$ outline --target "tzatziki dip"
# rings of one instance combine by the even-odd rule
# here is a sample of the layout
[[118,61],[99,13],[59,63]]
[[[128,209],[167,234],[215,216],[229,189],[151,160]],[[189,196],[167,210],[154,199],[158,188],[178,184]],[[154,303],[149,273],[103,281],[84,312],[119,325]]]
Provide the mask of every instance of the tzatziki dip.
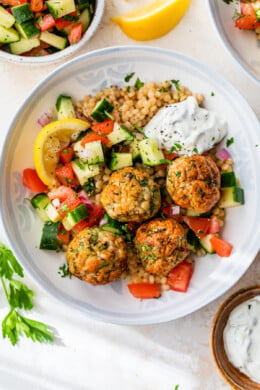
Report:
[[218,117],[215,113],[200,107],[194,97],[190,96],[184,101],[179,103],[167,105],[160,109],[157,113],[144,128],[145,135],[149,138],[156,138],[160,148],[170,150],[181,155],[191,155],[195,153],[201,154],[210,149],[224,138],[227,133],[227,125],[226,121]]
[[260,295],[244,302],[235,308],[231,313],[229,317],[223,334],[225,350],[229,360],[233,365],[255,382],[260,384]]

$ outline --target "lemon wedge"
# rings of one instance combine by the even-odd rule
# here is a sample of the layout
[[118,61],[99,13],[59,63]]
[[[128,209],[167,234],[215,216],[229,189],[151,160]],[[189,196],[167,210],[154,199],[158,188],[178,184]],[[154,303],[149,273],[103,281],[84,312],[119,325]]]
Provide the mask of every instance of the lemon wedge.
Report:
[[135,40],[142,41],[159,38],[169,32],[172,28],[176,26],[184,15],[188,8],[191,0],[157,0],[152,3],[125,14],[116,16],[110,20],[118,24],[126,35]]
[[48,124],[44,127],[41,130],[38,134],[35,141],[33,155],[35,168],[41,180],[50,187],[52,187],[58,184],[55,174],[55,170],[59,160],[59,152],[64,145],[76,139],[81,132],[89,128],[89,123],[78,119],[73,118],[69,119],[64,119],[55,121]]

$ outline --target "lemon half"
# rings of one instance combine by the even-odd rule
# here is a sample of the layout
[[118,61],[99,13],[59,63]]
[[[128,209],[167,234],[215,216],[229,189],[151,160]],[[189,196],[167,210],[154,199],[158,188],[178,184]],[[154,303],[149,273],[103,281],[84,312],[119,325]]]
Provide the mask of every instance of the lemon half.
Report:
[[48,124],[44,127],[41,130],[38,134],[35,141],[33,155],[35,168],[41,180],[50,187],[52,187],[58,184],[55,174],[55,170],[59,161],[59,152],[64,145],[76,139],[78,135],[89,127],[89,123],[78,119],[73,118],[69,119],[64,119],[55,121]]
[[125,14],[116,16],[110,19],[119,25],[126,35],[135,40],[142,41],[159,38],[169,32],[172,28],[176,26],[184,15],[188,8],[191,0],[157,0],[152,3]]

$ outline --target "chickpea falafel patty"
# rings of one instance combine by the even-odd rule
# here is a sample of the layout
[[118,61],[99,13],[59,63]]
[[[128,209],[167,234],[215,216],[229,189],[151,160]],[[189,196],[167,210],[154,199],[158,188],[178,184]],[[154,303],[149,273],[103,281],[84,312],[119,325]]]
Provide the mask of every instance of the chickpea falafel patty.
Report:
[[135,239],[135,246],[141,262],[146,271],[153,274],[158,274],[167,275],[170,271],[174,267],[185,259],[189,253],[185,230],[183,226],[173,218],[165,219],[160,219],[158,218],[143,224],[138,228]]
[[75,276],[86,282],[96,285],[102,285],[112,282],[120,277],[122,273],[127,267],[127,249],[126,244],[123,238],[108,231],[102,230],[98,228],[86,228],[77,234],[70,243],[67,250],[67,260],[70,272]]
[[131,167],[127,167],[117,171],[112,174],[108,184],[104,189],[101,195],[101,203],[110,217],[121,222],[127,222],[131,221],[136,222],[142,222],[154,216],[159,210],[161,203],[161,198],[159,186],[154,181],[148,174]]
[[210,210],[217,203],[220,198],[220,172],[215,162],[209,156],[199,155],[196,154],[191,156],[185,156],[177,158],[169,167],[167,177],[166,186],[169,193],[174,202],[183,208],[187,208],[199,213],[204,213]]

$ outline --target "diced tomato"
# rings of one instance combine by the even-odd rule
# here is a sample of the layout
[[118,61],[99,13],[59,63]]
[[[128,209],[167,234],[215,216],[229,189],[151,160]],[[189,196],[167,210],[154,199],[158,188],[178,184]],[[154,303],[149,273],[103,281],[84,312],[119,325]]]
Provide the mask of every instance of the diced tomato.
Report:
[[64,245],[68,245],[68,244],[70,240],[70,232],[65,230],[65,229],[61,223],[59,226],[57,237],[57,241],[58,245],[62,247]]
[[168,151],[164,150],[163,151],[164,157],[169,160],[171,161],[175,159],[177,156],[178,158],[178,154],[174,153],[169,153]]
[[160,285],[159,284],[141,283],[130,283],[132,284],[128,284],[128,288],[131,294],[136,298],[142,299],[146,299],[159,298],[161,295]]
[[88,227],[89,227],[87,222],[85,221],[87,220],[83,220],[79,222],[73,227],[73,229],[71,231],[72,235],[74,236],[84,229]]
[[110,134],[113,130],[115,122],[112,119],[108,118],[106,120],[100,123],[98,123],[94,125],[92,125],[91,129],[96,133],[104,135],[106,135]]
[[93,205],[91,210],[90,211],[90,215],[86,218],[87,226],[87,227],[91,227],[95,225],[98,225],[104,214],[104,210],[101,205]]
[[76,43],[81,39],[83,30],[82,27],[82,23],[78,23],[73,26],[69,33],[68,38],[69,42],[71,45]]
[[209,227],[207,233],[210,234],[214,234],[219,232],[220,231],[220,227],[218,218],[215,216],[213,216],[210,218],[210,222]]
[[48,190],[48,186],[43,183],[39,177],[35,169],[27,168],[23,170],[23,176],[22,181],[23,179],[23,185],[28,188],[34,192],[43,192]]
[[27,3],[27,0],[2,0],[2,4],[5,6],[16,6],[21,5]]
[[257,21],[257,19],[255,11],[252,5],[248,3],[242,3],[241,1],[241,15],[236,19],[235,23],[235,27],[242,29],[254,29],[258,27],[260,27],[260,22]]
[[51,200],[55,199],[59,199],[60,203],[59,207],[57,207],[59,214],[63,217],[70,211],[74,209],[82,203],[79,199],[77,193],[69,187],[65,186],[61,186],[59,187],[54,189],[48,193],[48,195]]
[[62,163],[66,164],[70,162],[71,162],[72,158],[73,158],[74,152],[72,147],[67,147],[63,149],[60,152],[59,158]]
[[59,18],[57,19],[56,19],[55,23],[55,27],[59,30],[61,30],[69,26],[73,23],[72,21],[64,20],[63,18]]
[[30,0],[30,7],[32,12],[38,12],[42,11],[43,7],[43,0]]
[[208,218],[197,217],[189,216],[184,216],[183,219],[184,222],[188,225],[190,229],[194,231],[198,238],[202,238],[202,237],[206,236],[207,233],[210,225],[210,219]]
[[77,187],[77,180],[73,171],[71,163],[68,163],[56,169],[55,172],[56,175],[61,184],[65,185],[66,186],[74,188]]
[[43,15],[38,23],[37,23],[41,31],[45,31],[50,29],[51,28],[55,26],[55,20],[51,14],[46,14],[44,15]]
[[232,251],[233,247],[231,244],[225,241],[224,240],[214,236],[210,240],[213,250],[221,257],[229,257]]
[[168,276],[168,283],[170,287],[171,290],[182,292],[186,292],[188,289],[193,272],[193,264],[185,260],[179,264],[171,270]]
[[107,138],[97,134],[93,133],[88,133],[83,137],[81,141],[81,145],[83,146],[88,143],[95,141],[100,141],[107,146],[109,146],[110,143],[108,139]]

